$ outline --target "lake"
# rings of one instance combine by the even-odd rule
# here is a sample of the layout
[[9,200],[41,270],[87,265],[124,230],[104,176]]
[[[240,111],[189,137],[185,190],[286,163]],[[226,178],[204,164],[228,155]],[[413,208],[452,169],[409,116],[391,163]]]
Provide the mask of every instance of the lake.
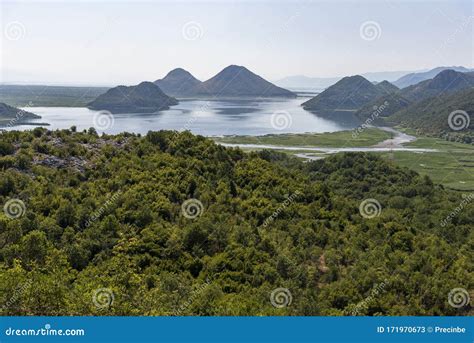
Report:
[[41,123],[48,123],[47,129],[62,129],[69,128],[74,125],[80,130],[95,127],[99,133],[105,132],[111,134],[119,133],[124,131],[144,134],[150,130],[189,130],[194,133],[209,136],[238,135],[256,135],[284,133],[323,132],[332,132],[353,129],[360,124],[351,112],[339,113],[327,116],[318,115],[304,110],[300,105],[309,98],[299,97],[295,99],[258,99],[204,100],[200,99],[180,100],[179,104],[168,110],[153,114],[114,114],[113,118],[98,114],[98,112],[86,108],[60,107],[29,107],[23,109],[39,115],[41,119],[31,121],[34,125],[19,125],[6,129],[11,130],[27,130]]

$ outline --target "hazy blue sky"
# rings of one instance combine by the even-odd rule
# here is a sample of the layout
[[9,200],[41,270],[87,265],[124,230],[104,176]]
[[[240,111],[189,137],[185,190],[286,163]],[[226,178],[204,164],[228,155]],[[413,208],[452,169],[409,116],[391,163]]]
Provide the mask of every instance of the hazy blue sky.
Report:
[[83,1],[15,2],[0,0],[2,34],[1,39],[1,60],[2,82],[60,83],[75,84],[131,84],[163,77],[168,71],[176,67],[183,67],[202,80],[207,79],[229,64],[245,65],[253,71],[271,80],[297,74],[312,76],[330,76],[349,75],[371,71],[417,70],[443,65],[456,65],[473,66],[473,1],[343,1],[219,1],[209,2],[187,1],[176,2],[150,1]]

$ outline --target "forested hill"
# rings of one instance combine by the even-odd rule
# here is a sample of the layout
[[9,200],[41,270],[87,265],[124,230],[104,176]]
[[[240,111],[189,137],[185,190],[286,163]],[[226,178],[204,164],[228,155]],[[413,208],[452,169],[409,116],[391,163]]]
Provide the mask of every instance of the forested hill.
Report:
[[[3,133],[0,142],[0,199],[5,211],[0,214],[0,298],[3,315],[381,315],[466,315],[469,309],[449,306],[448,295],[453,288],[473,289],[473,261],[469,258],[473,244],[472,219],[474,215],[474,203],[465,201],[461,194],[448,191],[412,171],[401,169],[372,155],[351,153],[338,155],[316,162],[304,163],[273,152],[245,154],[241,150],[224,148],[205,138],[188,133],[152,132],[143,137],[129,134],[99,137],[95,132],[51,131],[36,129],[32,131]],[[462,212],[446,219],[464,201]]]
[[471,144],[474,140],[474,88],[429,99],[413,104],[389,117],[386,119],[390,124],[401,125],[415,129],[424,134],[437,135],[441,136],[448,135],[456,135],[462,138],[459,140]]

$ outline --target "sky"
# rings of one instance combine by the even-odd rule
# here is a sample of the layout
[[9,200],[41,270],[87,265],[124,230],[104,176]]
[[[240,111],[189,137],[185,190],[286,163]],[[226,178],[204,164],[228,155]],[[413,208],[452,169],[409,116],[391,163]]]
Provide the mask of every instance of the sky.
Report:
[[201,80],[208,79],[230,64],[243,65],[270,81],[293,75],[304,75],[314,77],[327,77],[351,75],[374,71],[422,70],[440,66],[458,65],[473,68],[474,17],[472,1],[237,1],[41,1],[16,1],[0,0],[1,51],[0,68],[0,83],[101,85],[136,84],[145,80],[153,81],[163,77],[173,68],[182,67]]

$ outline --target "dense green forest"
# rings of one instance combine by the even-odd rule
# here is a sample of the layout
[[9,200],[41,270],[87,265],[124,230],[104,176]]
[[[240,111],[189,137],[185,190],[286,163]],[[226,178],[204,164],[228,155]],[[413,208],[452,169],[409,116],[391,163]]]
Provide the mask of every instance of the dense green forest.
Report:
[[[449,191],[412,171],[400,168],[371,154],[357,153],[338,154],[319,161],[304,163],[292,157],[269,151],[245,153],[238,149],[225,148],[203,137],[168,131],[150,132],[145,136],[130,134],[98,136],[92,128],[87,132],[76,132],[75,128],[53,132],[38,128],[31,131],[2,133],[0,143],[0,200],[4,210],[0,215],[0,301],[3,315],[463,315],[470,314],[469,305],[457,308],[448,303],[450,291],[456,288],[473,289],[474,203],[471,195]],[[372,207],[363,208],[368,200]]]

